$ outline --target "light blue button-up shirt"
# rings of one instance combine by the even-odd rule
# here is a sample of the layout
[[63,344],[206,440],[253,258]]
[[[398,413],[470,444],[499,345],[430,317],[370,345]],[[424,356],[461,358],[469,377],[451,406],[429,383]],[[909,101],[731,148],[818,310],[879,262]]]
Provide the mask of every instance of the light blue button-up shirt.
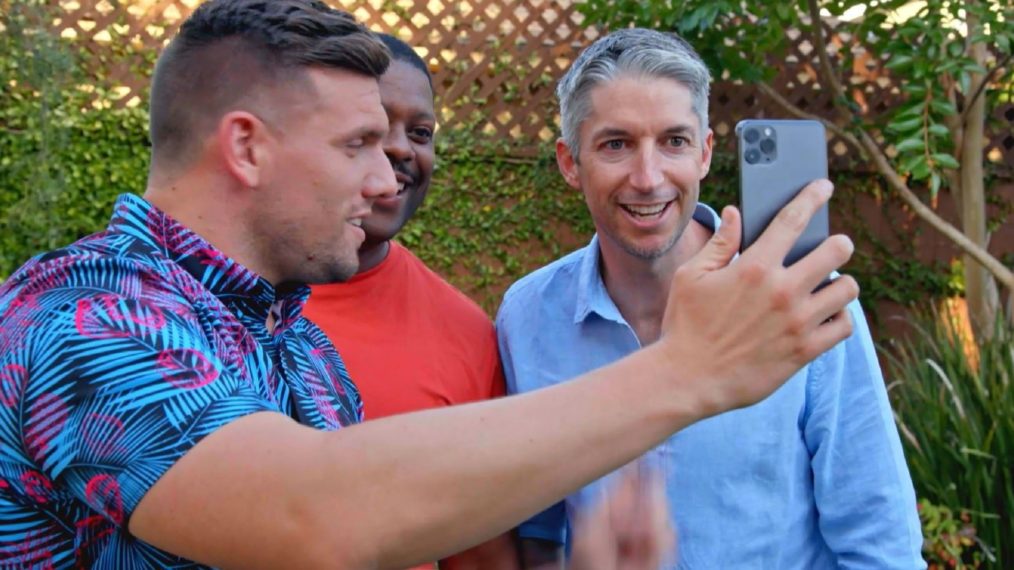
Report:
[[[853,335],[803,368],[781,388],[759,404],[700,421],[675,434],[648,454],[665,478],[678,539],[678,560],[667,564],[666,568],[719,569],[926,568],[920,554],[922,538],[913,489],[868,327],[858,302],[848,306],[855,326]],[[562,382],[619,359],[640,348],[639,340],[610,297],[601,278],[597,236],[590,244],[523,278],[508,289],[497,317],[498,338],[509,392],[525,392]],[[609,484],[609,476],[585,488],[559,505],[522,524],[521,536],[567,542],[569,514],[599,499]],[[693,218],[713,231],[720,219],[708,206],[698,205]]]

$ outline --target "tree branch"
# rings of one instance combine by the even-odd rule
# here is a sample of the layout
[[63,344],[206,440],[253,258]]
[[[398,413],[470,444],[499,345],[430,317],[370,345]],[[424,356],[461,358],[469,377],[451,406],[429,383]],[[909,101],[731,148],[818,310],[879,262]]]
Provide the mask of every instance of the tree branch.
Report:
[[861,130],[859,135],[880,174],[885,177],[889,185],[916,214],[949,239],[965,253],[980,263],[1002,284],[1010,290],[1014,288],[1014,271],[1008,268],[985,249],[977,244],[923,203],[908,186],[904,180],[891,166],[884,155],[880,152],[877,144],[867,132]]
[[889,185],[916,214],[931,226],[953,242],[957,247],[987,268],[993,276],[1009,290],[1014,290],[1014,273],[993,256],[985,249],[976,244],[955,227],[922,202],[892,166],[876,141],[864,130],[858,130],[858,136],[843,129],[827,119],[807,113],[791,103],[766,83],[756,83],[759,90],[790,114],[798,118],[820,121],[829,130],[855,148],[866,158],[872,161],[878,172],[885,178]]
[[820,69],[823,80],[830,92],[834,107],[841,112],[850,117],[854,115],[852,110],[844,108],[842,104],[846,96],[846,92],[831,64],[827,49],[819,8],[816,0],[808,0],[809,14],[817,53],[820,64]]
[[984,93],[986,87],[993,78],[993,75],[1009,63],[1014,55],[1014,51],[1003,60],[999,62],[989,70],[982,80],[973,96],[967,101],[961,115],[961,125],[965,126],[967,115],[977,99]]
[[762,93],[771,99],[784,110],[789,114],[797,118],[818,121],[822,123],[828,131],[841,138],[853,146],[856,150],[865,155],[866,150],[855,136],[843,129],[835,123],[823,117],[808,113],[804,111],[789,101],[768,84],[764,83],[757,83],[756,86]]

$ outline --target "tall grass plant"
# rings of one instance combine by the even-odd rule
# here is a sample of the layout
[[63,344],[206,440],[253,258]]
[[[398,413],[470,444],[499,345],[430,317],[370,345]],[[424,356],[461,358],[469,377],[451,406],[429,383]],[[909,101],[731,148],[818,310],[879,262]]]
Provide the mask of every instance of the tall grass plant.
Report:
[[888,364],[889,389],[917,494],[935,504],[968,513],[977,531],[977,539],[983,548],[985,567],[1014,568],[1014,451],[1014,326],[1000,318],[996,321],[994,338],[975,344],[967,343],[967,331],[950,311],[935,308],[916,312],[910,317],[911,334],[887,344],[884,351]]

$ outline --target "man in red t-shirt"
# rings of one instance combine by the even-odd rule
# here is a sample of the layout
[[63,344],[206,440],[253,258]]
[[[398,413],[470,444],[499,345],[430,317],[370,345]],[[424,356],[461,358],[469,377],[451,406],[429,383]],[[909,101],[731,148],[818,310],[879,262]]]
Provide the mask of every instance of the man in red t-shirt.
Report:
[[[371,215],[362,221],[366,239],[358,252],[360,269],[348,282],[314,286],[304,314],[324,331],[338,349],[363,399],[366,420],[400,413],[494,398],[504,394],[504,384],[493,326],[487,315],[472,301],[436,274],[404,247],[392,240],[421,204],[430,184],[434,162],[433,136],[436,124],[431,77],[425,63],[408,45],[389,35],[380,36],[393,55],[390,67],[379,80],[382,103],[391,125],[383,147],[394,169],[399,186],[396,196],[376,199]],[[440,563],[442,568],[513,568],[514,547],[507,534]]]

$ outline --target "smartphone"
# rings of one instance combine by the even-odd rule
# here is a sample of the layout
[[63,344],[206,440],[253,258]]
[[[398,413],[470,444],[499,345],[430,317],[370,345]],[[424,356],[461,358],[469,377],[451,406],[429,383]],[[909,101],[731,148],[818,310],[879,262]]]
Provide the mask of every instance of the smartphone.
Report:
[[[804,187],[814,180],[828,177],[827,144],[824,127],[820,122],[811,120],[779,120],[757,119],[740,121],[736,127],[740,188],[740,205],[743,227],[742,251],[755,242],[780,210]],[[789,266],[822,243],[829,235],[828,209],[825,203],[813,217],[784,260],[784,265]]]

